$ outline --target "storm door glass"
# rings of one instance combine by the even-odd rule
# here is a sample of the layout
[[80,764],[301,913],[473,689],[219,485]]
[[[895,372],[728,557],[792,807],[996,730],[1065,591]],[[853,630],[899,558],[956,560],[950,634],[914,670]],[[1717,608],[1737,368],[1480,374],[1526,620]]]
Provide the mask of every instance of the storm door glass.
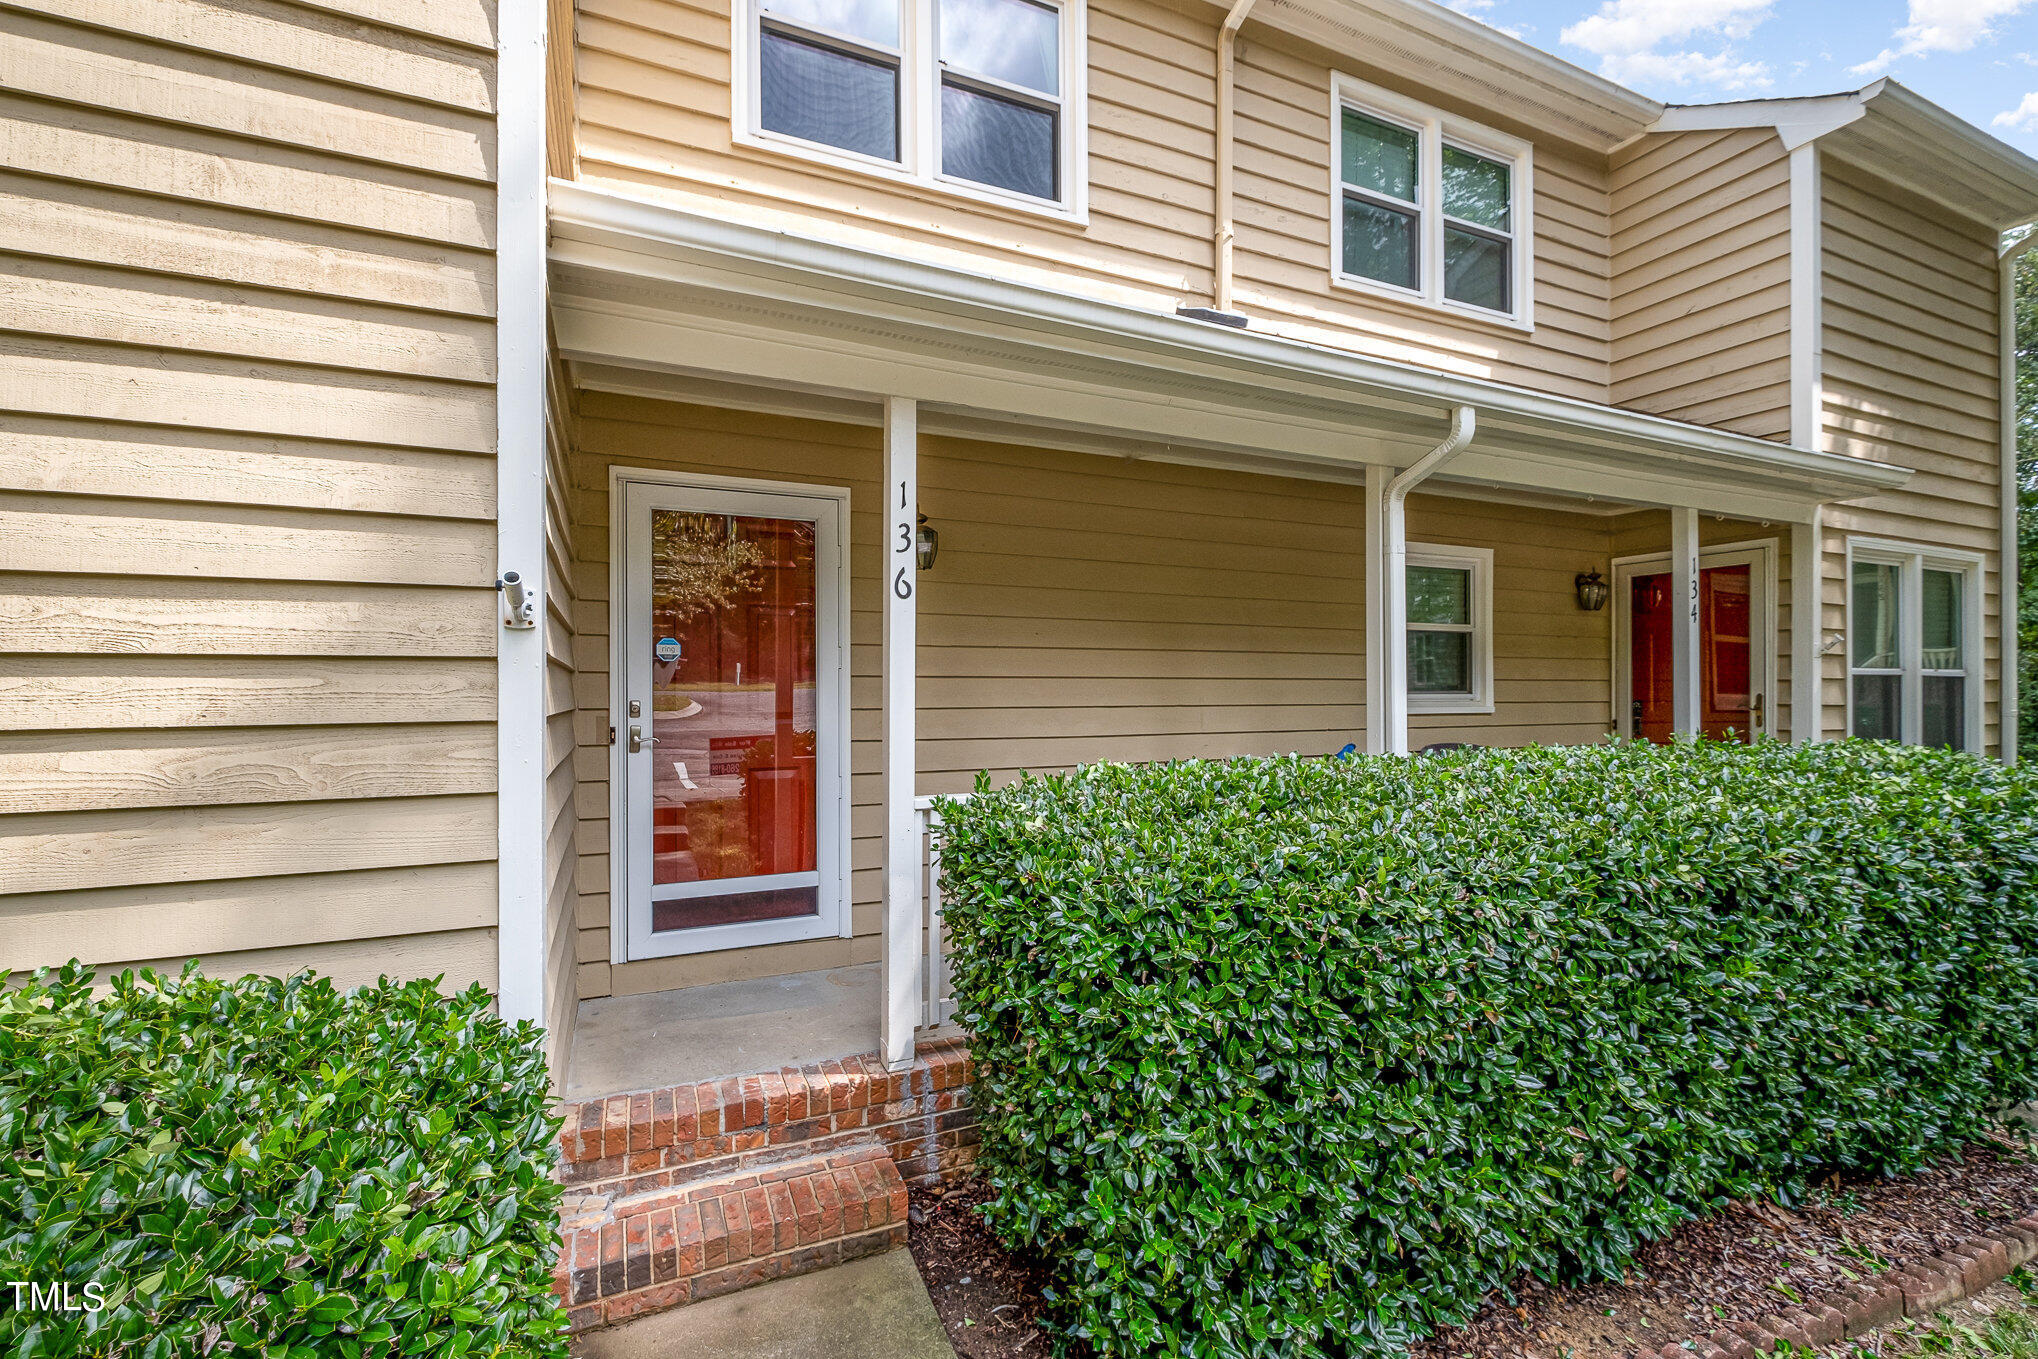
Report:
[[648,638],[651,651],[651,926],[654,933],[814,915],[818,909],[817,842],[816,525],[809,521],[660,508],[652,510]]

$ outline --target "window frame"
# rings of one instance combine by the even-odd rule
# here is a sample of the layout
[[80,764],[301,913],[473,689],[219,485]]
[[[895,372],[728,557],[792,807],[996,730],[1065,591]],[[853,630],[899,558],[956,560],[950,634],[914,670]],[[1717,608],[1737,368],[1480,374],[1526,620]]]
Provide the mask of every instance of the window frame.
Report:
[[[953,72],[962,87],[1054,112],[1057,120],[1056,178],[1062,197],[1052,201],[943,173],[940,168],[940,95],[946,73],[938,53],[939,0],[900,0],[899,160],[895,162],[765,129],[761,120],[761,50],[767,0],[741,0],[732,7],[731,93],[732,141],[740,147],[887,180],[905,186],[1081,226],[1088,225],[1086,0],[1025,0],[1059,15],[1060,94],[1051,97],[972,72]],[[801,38],[861,55],[879,51],[869,43],[775,18],[771,26]]]
[[[1962,750],[1975,754],[1983,753],[1984,669],[1982,576],[1984,560],[1980,553],[1899,541],[1848,536],[1845,567],[1845,732],[1851,739],[1855,733],[1855,676],[1899,676],[1899,743],[1920,745],[1924,731],[1924,679],[1930,676],[1963,676]],[[1897,631],[1898,667],[1856,667],[1852,657],[1857,624],[1854,614],[1854,576],[1856,563],[1895,566],[1900,569]],[[1923,664],[1923,575],[1929,569],[1962,577],[1961,622],[1961,668],[1927,670]]]
[[[1333,73],[1331,82],[1329,160],[1331,234],[1329,264],[1331,288],[1361,293],[1481,322],[1527,331],[1533,331],[1533,152],[1530,143],[1417,102],[1342,73]],[[1344,201],[1348,192],[1370,201],[1403,203],[1346,182],[1343,169],[1343,114],[1346,109],[1417,133],[1418,288],[1414,290],[1344,271]],[[1448,298],[1444,292],[1444,249],[1446,218],[1443,207],[1442,163],[1445,145],[1508,166],[1510,174],[1509,234],[1451,217],[1450,223],[1485,238],[1506,238],[1511,248],[1509,285],[1512,310],[1500,311]]]
[[1403,628],[1410,637],[1418,631],[1469,634],[1468,660],[1470,689],[1464,693],[1419,693],[1411,687],[1406,694],[1408,714],[1493,714],[1493,549],[1433,543],[1408,543],[1404,565],[1468,571],[1469,579],[1467,625],[1419,624],[1408,618],[1405,573],[1402,594]]

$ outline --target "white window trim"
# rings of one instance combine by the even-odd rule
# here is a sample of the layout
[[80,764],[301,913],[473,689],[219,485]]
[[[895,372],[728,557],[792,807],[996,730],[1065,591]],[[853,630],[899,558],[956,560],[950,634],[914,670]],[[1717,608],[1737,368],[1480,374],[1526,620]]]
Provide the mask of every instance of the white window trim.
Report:
[[941,69],[938,57],[936,0],[901,0],[900,159],[897,163],[763,129],[761,123],[760,0],[739,0],[732,8],[732,140],[739,146],[889,180],[899,184],[1081,226],[1088,225],[1086,0],[1032,0],[1061,12],[1061,86],[1057,178],[1063,194],[1061,202],[1052,202],[940,173],[938,116]]
[[1461,628],[1405,622],[1407,634],[1425,631],[1465,631],[1472,637],[1469,656],[1471,690],[1464,694],[1418,693],[1411,688],[1407,695],[1407,711],[1411,714],[1493,714],[1493,553],[1491,549],[1427,543],[1409,543],[1405,560],[1408,567],[1437,567],[1470,572],[1469,624]]
[[[1902,570],[1898,645],[1901,659],[1902,697],[1898,740],[1905,744],[1920,744],[1923,736],[1923,679],[1926,675],[1965,674],[1962,750],[1982,755],[1985,671],[1982,586],[1984,558],[1978,553],[1893,540],[1849,536],[1846,545],[1845,590],[1845,731],[1850,738],[1855,731],[1853,642],[1854,568],[1856,562],[1897,566]],[[1926,671],[1922,665],[1922,575],[1927,568],[1961,574],[1965,582],[1962,597],[1962,642],[1964,666],[1961,671]]]
[[[1527,331],[1533,331],[1533,156],[1529,143],[1416,102],[1347,75],[1334,73],[1331,80],[1329,169],[1331,222],[1329,267],[1331,287],[1441,311],[1459,317]],[[1344,272],[1343,234],[1342,113],[1347,108],[1418,133],[1419,289],[1412,290]],[[1505,313],[1449,299],[1443,295],[1444,218],[1442,199],[1442,155],[1445,144],[1510,164],[1513,311]]]

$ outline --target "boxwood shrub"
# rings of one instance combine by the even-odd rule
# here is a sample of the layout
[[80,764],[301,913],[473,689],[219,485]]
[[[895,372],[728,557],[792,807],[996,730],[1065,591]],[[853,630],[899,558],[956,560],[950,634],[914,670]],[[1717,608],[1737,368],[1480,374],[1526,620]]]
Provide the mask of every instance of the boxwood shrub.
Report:
[[2038,1096],[2038,781],[1981,759],[1870,743],[1654,746],[1619,743],[1397,759],[1266,759],[1100,767],[1021,782],[943,807],[945,879],[960,1021],[972,1030],[993,1224],[1051,1257],[1058,1325],[1101,1355],[1361,1355],[1398,1350],[1516,1279],[1616,1276],[1641,1242],[1739,1196],[1793,1196],[1833,1169],[1900,1173],[1985,1132],[2004,1103]]
[[556,1128],[537,1029],[503,1024],[479,986],[448,998],[429,982],[383,983],[347,993],[312,975],[232,980],[126,972],[95,993],[90,972],[75,965],[0,989],[0,1355],[29,1356],[265,1356],[564,1356],[564,1317],[549,1287],[557,1246]]

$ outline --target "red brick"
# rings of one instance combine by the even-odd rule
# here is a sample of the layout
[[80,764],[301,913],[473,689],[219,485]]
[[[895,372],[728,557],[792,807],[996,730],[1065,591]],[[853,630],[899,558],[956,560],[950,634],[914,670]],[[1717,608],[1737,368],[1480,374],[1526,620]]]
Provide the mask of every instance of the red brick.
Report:
[[650,1233],[648,1216],[637,1216],[625,1220],[625,1288],[631,1291],[651,1285]]
[[571,1309],[568,1314],[569,1331],[574,1334],[600,1327],[604,1322],[604,1312],[601,1304],[597,1302],[586,1306]]
[[614,1096],[606,1101],[604,1123],[603,1158],[612,1158],[624,1156],[628,1149],[628,1126],[629,1096]]
[[816,1201],[820,1220],[820,1231],[824,1237],[841,1235],[843,1228],[843,1219],[840,1193],[831,1175],[824,1172],[813,1176],[807,1181]]
[[722,1079],[717,1085],[717,1095],[722,1111],[722,1134],[730,1135],[749,1125],[744,1115],[744,1101],[741,1078],[732,1076]]
[[689,1277],[701,1273],[705,1267],[702,1225],[699,1206],[695,1204],[684,1204],[674,1209],[674,1221],[677,1250],[677,1271],[680,1277]]
[[1815,1345],[1822,1348],[1835,1344],[1844,1338],[1846,1322],[1844,1315],[1837,1309],[1823,1303],[1813,1302],[1804,1309],[1810,1320],[1809,1332]]
[[793,1201],[798,1229],[798,1240],[801,1245],[812,1245],[820,1239],[820,1219],[818,1205],[811,1186],[805,1179],[795,1179],[787,1182],[787,1188]]
[[603,1127],[604,1123],[604,1105],[602,1101],[589,1101],[580,1105],[578,1123],[579,1139],[573,1160],[591,1161],[600,1159],[604,1153]]
[[677,1277],[677,1239],[675,1227],[675,1214],[673,1210],[664,1210],[650,1217],[650,1250],[653,1281],[659,1283],[667,1282]]
[[623,1224],[611,1222],[601,1227],[601,1263],[599,1269],[599,1291],[604,1298],[627,1290],[625,1258],[625,1228]]
[[720,1202],[710,1197],[699,1204],[702,1228],[703,1270],[716,1270],[729,1264],[729,1231]]
[[786,1067],[779,1073],[787,1092],[787,1105],[785,1121],[789,1123],[801,1121],[809,1117],[809,1089],[806,1077],[801,1069],[796,1067]]
[[674,1087],[669,1092],[672,1102],[673,1116],[672,1146],[687,1146],[699,1138],[699,1106],[697,1093],[693,1085]]
[[767,1125],[774,1126],[781,1125],[787,1121],[788,1107],[788,1094],[783,1076],[775,1072],[766,1072],[759,1077],[765,1107],[764,1118]]
[[867,1219],[873,1227],[890,1221],[890,1200],[876,1171],[869,1162],[860,1162],[853,1168],[862,1187]]
[[[627,1167],[631,1172],[642,1174],[658,1170],[663,1164],[663,1151],[648,1147],[630,1153],[627,1159]],[[642,1125],[646,1130],[645,1134],[648,1140],[648,1124]],[[637,1129],[633,1124],[632,1135],[634,1136]]]
[[820,1070],[828,1085],[831,1113],[840,1113],[850,1108],[852,1104],[850,1081],[839,1060],[829,1060],[820,1064]]
[[843,1229],[845,1233],[862,1232],[869,1224],[864,1204],[865,1196],[861,1184],[853,1170],[841,1167],[828,1172],[835,1183],[840,1195]]
[[650,1146],[663,1149],[672,1145],[674,1133],[674,1114],[673,1091],[669,1087],[653,1091],[652,1099],[653,1103],[651,1125]]
[[1723,1328],[1714,1332],[1709,1338],[1727,1359],[1753,1359],[1755,1352],[1753,1346],[1749,1344],[1746,1338],[1730,1330]]
[[697,1138],[703,1140],[712,1139],[721,1135],[724,1130],[724,1109],[719,1087],[716,1082],[701,1082],[694,1087],[698,1109]]
[[691,1299],[689,1281],[677,1280],[636,1291],[610,1301],[607,1305],[607,1318],[610,1325],[632,1317],[683,1305]]
[[774,1249],[781,1252],[793,1249],[799,1242],[798,1211],[787,1183],[779,1180],[768,1187],[772,1215],[776,1228]]
[[719,1200],[721,1210],[728,1225],[728,1261],[732,1263],[769,1252],[768,1241],[758,1239],[768,1236],[770,1228],[768,1218],[758,1219],[753,1230],[747,1194],[739,1191],[722,1195]]
[[592,1302],[600,1297],[601,1233],[599,1227],[575,1231],[573,1244],[574,1262],[571,1278],[571,1303],[580,1304]]
[[634,1153],[651,1149],[652,1115],[653,1102],[650,1091],[635,1093],[629,1097],[628,1151]]
[[746,1208],[753,1227],[751,1254],[759,1257],[773,1254],[778,1250],[783,1228],[772,1205],[769,1184],[756,1184],[746,1188],[744,1196]]

